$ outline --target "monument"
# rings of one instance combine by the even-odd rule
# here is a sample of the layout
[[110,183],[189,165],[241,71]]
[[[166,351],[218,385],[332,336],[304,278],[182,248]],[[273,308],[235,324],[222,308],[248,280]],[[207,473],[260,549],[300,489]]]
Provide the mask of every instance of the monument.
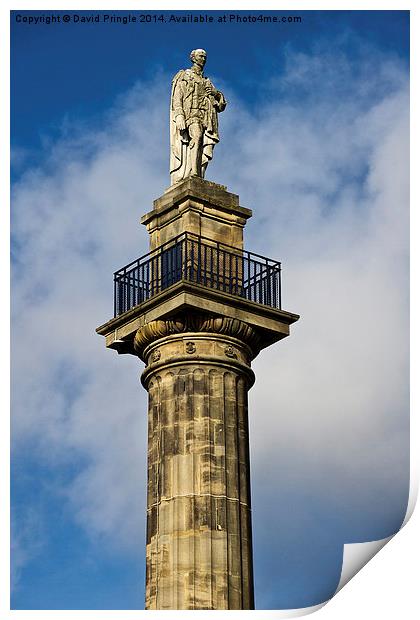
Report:
[[122,354],[136,355],[146,364],[140,380],[149,394],[146,566],[146,609],[254,609],[249,446],[247,394],[254,381],[251,362],[262,349],[289,335],[289,326],[300,317],[281,308],[280,263],[244,250],[243,229],[253,212],[239,205],[239,197],[224,186],[205,180],[204,175],[219,137],[217,116],[226,106],[225,98],[202,73],[207,55],[203,49],[191,52],[192,68],[179,71],[173,79],[170,108],[170,165],[171,185],[141,219],[150,236],[150,252],[114,273],[114,317],[96,330],[105,337],[106,346]]

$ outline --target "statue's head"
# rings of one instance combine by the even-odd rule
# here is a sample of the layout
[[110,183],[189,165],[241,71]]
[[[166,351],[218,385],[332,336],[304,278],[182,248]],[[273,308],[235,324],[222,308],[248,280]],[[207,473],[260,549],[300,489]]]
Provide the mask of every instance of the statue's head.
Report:
[[190,58],[192,62],[197,64],[201,67],[204,67],[205,63],[206,63],[207,55],[206,51],[202,49],[196,49],[190,52]]

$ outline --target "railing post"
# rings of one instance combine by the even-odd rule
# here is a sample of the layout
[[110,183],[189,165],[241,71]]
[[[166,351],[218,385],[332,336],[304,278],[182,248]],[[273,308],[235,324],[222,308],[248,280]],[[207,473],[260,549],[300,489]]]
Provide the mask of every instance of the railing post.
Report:
[[117,315],[117,287],[116,276],[115,272],[113,278],[114,296],[113,304],[114,306],[114,317],[118,316]]
[[278,276],[279,280],[279,309],[283,308],[282,307],[281,290],[281,264],[279,264]]
[[184,250],[183,275],[183,279],[188,280],[189,278],[189,256],[190,252],[189,247],[189,240],[187,236],[186,236],[184,240]]
[[270,276],[272,293],[271,296],[271,306],[275,308],[279,307],[278,306],[278,281],[277,283],[278,275],[277,277],[278,272],[277,265],[273,265],[272,267],[271,265],[271,278]]
[[197,260],[197,268],[196,283],[200,284],[201,282],[201,271],[202,269],[201,264],[202,266],[201,253],[202,249],[201,244],[201,237],[199,237],[197,245],[197,255],[198,253]]

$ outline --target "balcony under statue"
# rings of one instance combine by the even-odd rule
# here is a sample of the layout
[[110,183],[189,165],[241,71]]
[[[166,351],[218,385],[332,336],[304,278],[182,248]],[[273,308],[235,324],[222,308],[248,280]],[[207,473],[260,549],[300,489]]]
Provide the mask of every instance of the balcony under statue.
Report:
[[138,356],[146,364],[141,379],[149,395],[146,567],[146,609],[254,609],[254,601],[247,394],[254,381],[251,362],[262,349],[289,335],[290,325],[300,317],[281,308],[280,263],[245,250],[243,246],[243,229],[253,212],[239,205],[239,197],[224,186],[203,179],[218,139],[217,114],[227,105],[224,97],[203,75],[206,54],[202,49],[191,52],[192,69],[179,71],[173,81],[171,99],[171,141],[181,140],[185,158],[181,166],[174,170],[174,153],[171,149],[171,185],[142,218],[150,237],[150,252],[114,273],[114,317],[96,330],[105,337],[106,346],[120,353]]

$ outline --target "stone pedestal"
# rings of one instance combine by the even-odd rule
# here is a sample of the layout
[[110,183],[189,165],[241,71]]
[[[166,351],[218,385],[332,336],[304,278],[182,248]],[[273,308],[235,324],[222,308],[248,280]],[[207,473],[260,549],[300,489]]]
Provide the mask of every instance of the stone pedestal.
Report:
[[[298,315],[246,299],[237,285],[231,294],[207,279],[207,272],[217,268],[223,280],[230,277],[231,263],[220,265],[219,244],[230,244],[234,263],[242,260],[244,225],[253,212],[240,206],[238,197],[219,185],[197,178],[189,178],[166,191],[154,204],[153,210],[142,218],[150,235],[150,248],[160,271],[166,269],[161,244],[173,244],[177,237],[186,233],[206,239],[211,258],[200,257],[203,280],[192,281],[181,277],[157,288],[151,297],[97,328],[97,332],[105,337],[107,347],[140,357],[146,365],[141,381],[149,394],[148,432],[148,456],[146,609],[254,609],[247,394],[254,381],[251,362],[260,350],[289,335],[289,326],[298,319]],[[241,269],[235,268],[235,277],[240,279]]]
[[150,251],[184,233],[191,233],[214,242],[219,242],[239,249],[243,249],[243,229],[248,218],[252,217],[252,210],[239,206],[239,196],[227,191],[225,186],[207,181],[198,177],[191,177],[169,188],[161,197],[154,201],[154,209],[141,218],[141,223],[145,225],[150,236]]

